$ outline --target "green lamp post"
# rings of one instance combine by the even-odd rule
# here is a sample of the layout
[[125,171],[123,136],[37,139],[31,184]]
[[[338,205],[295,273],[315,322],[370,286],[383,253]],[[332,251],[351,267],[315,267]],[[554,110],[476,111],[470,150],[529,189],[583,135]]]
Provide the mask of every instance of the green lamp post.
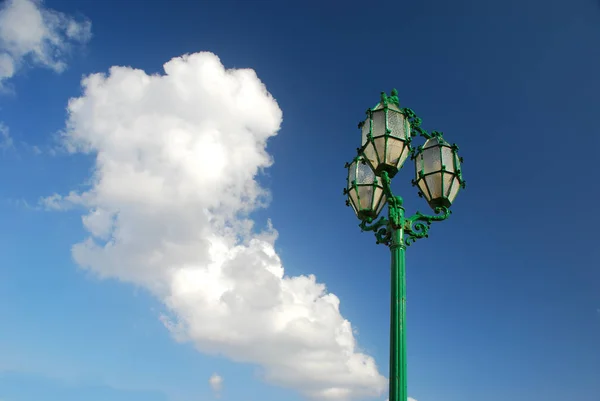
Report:
[[[421,128],[421,121],[411,109],[400,107],[397,90],[393,89],[390,96],[382,93],[380,102],[366,112],[367,118],[359,124],[362,134],[362,144],[352,162],[345,165],[348,170],[347,186],[343,192],[348,197],[346,204],[351,207],[361,221],[360,228],[364,231],[374,231],[377,244],[385,244],[391,249],[391,299],[389,401],[407,401],[406,346],[406,299],[405,248],[420,238],[427,237],[431,222],[446,220],[451,213],[449,209],[460,189],[465,187],[460,165],[463,159],[458,156],[458,147],[445,141],[441,132],[428,133]],[[434,216],[416,212],[412,217],[406,217],[402,197],[393,195],[390,184],[393,178],[409,157],[415,162],[415,178],[412,183],[434,211]],[[426,142],[421,146],[413,147],[412,137],[422,136]],[[388,206],[388,217],[377,218],[386,202]]]

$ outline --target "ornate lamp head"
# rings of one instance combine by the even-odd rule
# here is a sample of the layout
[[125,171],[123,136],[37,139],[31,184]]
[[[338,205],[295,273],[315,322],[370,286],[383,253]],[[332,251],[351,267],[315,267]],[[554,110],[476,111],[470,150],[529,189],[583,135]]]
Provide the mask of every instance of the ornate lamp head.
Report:
[[402,166],[410,152],[411,127],[409,122],[401,110],[398,101],[398,92],[394,88],[389,98],[383,91],[381,95],[381,101],[373,108],[367,110],[367,119],[359,124],[362,134],[362,145],[361,149],[366,161],[378,177],[382,171],[387,171],[390,177],[394,176]]
[[430,206],[434,210],[439,207],[450,207],[457,195],[460,188],[464,188],[464,183],[460,167],[462,160],[457,154],[458,150],[458,146],[448,144],[443,138],[441,133],[434,131],[424,145],[418,149],[414,156],[416,173],[416,178],[413,182],[419,189],[419,194],[425,198]]
[[346,165],[348,169],[348,173],[347,188],[343,191],[348,197],[347,204],[351,206],[359,219],[364,220],[369,218],[373,219],[378,216],[386,201],[381,180],[376,177],[374,172],[366,162],[363,156],[357,156],[352,162]]

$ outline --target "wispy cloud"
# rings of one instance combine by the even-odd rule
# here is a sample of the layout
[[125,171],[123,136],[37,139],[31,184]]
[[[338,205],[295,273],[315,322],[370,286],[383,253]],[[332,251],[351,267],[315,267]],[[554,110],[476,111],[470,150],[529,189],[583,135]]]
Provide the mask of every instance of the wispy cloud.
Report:
[[14,148],[14,142],[10,134],[10,130],[9,129],[4,123],[0,122],[0,150],[5,150]]
[[25,63],[29,63],[34,66],[49,68],[57,72],[62,72],[66,67],[66,60],[72,45],[86,43],[91,37],[91,21],[83,19],[76,19],[63,13],[45,7],[42,0],[6,0],[0,7],[0,88],[2,88],[5,81],[14,76]]
[[223,377],[219,375],[215,372],[209,379],[209,384],[214,393],[217,398],[220,397],[220,394],[223,387],[223,381],[224,381]]

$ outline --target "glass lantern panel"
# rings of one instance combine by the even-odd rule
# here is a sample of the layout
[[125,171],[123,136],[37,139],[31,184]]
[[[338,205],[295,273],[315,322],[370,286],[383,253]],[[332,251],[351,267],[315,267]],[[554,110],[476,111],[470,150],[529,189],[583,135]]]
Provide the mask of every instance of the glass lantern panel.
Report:
[[455,175],[450,173],[446,172],[443,175],[443,194],[442,192],[443,197],[448,197],[450,191],[454,176]]
[[426,200],[429,201],[431,200],[431,197],[427,187],[426,183],[424,179],[422,179],[418,181],[418,186],[420,190],[423,194],[424,195]]
[[353,188],[349,193],[349,199],[352,206],[356,213],[357,212],[359,208],[358,209],[359,204],[357,195],[357,191]]
[[373,185],[362,185],[358,187],[358,193],[360,204],[360,210],[371,210],[373,205],[372,206],[373,196]]
[[392,165],[400,167],[398,164],[400,160],[404,153],[404,150],[406,146],[405,142],[399,139],[392,137],[388,137],[388,143],[386,155],[386,163]]
[[426,148],[422,151],[423,166],[424,174],[427,174],[439,171],[441,170],[441,159],[440,150],[438,146]]
[[442,164],[446,167],[446,171],[455,172],[454,159],[454,154],[453,150],[449,147],[445,146],[441,148]]
[[376,186],[374,191],[373,204],[372,206],[374,210],[376,210],[378,214],[381,209],[381,203],[383,203],[382,199],[384,195],[383,194],[383,188],[378,186]]
[[406,138],[405,126],[404,121],[404,117],[401,113],[392,111],[393,110],[388,110],[388,128],[391,130],[390,135],[396,137],[404,139]]
[[400,109],[396,104],[392,103],[388,103],[388,109],[398,112],[400,112]]
[[358,211],[355,206],[353,202],[349,202],[350,205],[355,214],[358,216]]
[[350,189],[352,185],[352,183],[356,178],[356,165],[357,161],[355,159],[350,165],[348,169],[348,189]]
[[460,188],[460,183],[458,177],[454,177],[452,185],[449,192],[448,199],[450,203],[454,202]]
[[363,154],[368,161],[372,164],[373,168],[377,168],[377,167],[379,163],[375,149],[374,145],[372,141],[369,141],[367,145],[363,150]]
[[401,155],[398,161],[397,168],[400,169],[408,157],[409,155],[409,148],[407,144],[405,142],[405,145]]
[[367,137],[370,131],[370,120],[368,117],[364,122],[363,127],[362,125],[361,131],[362,137],[361,146],[363,146],[365,145],[367,141]]
[[442,182],[441,171],[436,173],[432,174],[425,177],[425,180],[429,189],[431,195],[431,199],[438,199],[442,197]]
[[372,112],[372,135],[375,137],[379,136],[383,136],[386,132],[385,119],[385,114],[384,110],[380,110]]
[[386,142],[386,138],[384,137],[379,137],[375,139],[374,138],[374,143],[375,147],[378,157],[378,163],[385,163]]
[[423,164],[423,160],[422,153],[419,153],[415,158],[415,179],[418,180],[419,180],[420,176],[420,172],[422,171]]
[[457,172],[460,171],[460,162],[459,157],[457,153],[454,153],[454,166],[455,170],[453,171]]
[[439,146],[439,142],[437,137],[433,137],[433,138],[428,139],[423,146],[424,150],[425,149],[433,147],[437,147]]
[[367,184],[372,184],[375,178],[375,174],[368,164],[360,162],[358,162],[356,173],[356,182],[358,185]]
[[385,195],[383,195],[380,201],[376,211],[376,214],[379,215],[379,214],[383,208],[386,202],[386,198]]

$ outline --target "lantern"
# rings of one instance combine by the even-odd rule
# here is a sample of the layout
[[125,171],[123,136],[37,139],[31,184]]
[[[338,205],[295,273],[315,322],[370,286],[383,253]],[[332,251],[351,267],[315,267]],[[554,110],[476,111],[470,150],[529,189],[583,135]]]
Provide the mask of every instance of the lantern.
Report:
[[362,132],[362,152],[367,162],[378,177],[384,171],[388,172],[390,178],[394,176],[402,166],[410,153],[410,124],[400,108],[397,98],[397,92],[394,88],[391,97],[387,97],[383,92],[381,96],[381,102],[373,108],[367,111],[367,119],[359,125]]
[[369,218],[373,219],[377,217],[384,205],[386,200],[383,191],[381,180],[376,177],[373,171],[362,156],[357,156],[348,166],[348,176],[347,187],[344,193],[348,195],[347,203],[351,206],[359,219],[363,220]]
[[441,133],[433,132],[431,138],[426,141],[422,148],[421,147],[415,156],[416,180],[412,183],[419,188],[420,195],[424,196],[431,208],[435,210],[438,206],[449,207],[456,197],[460,188],[464,186],[460,166],[461,159],[457,153],[458,148],[454,145],[449,145],[443,138]]

